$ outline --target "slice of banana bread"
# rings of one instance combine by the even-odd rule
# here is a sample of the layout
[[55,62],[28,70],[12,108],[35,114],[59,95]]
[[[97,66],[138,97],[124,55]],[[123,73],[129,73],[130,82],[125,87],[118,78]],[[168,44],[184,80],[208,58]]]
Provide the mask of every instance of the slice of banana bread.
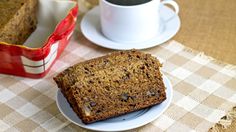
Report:
[[38,0],[0,0],[0,27],[0,42],[6,42],[12,44],[23,44],[34,30],[36,29],[37,21],[36,14],[38,2]]
[[84,123],[91,123],[99,120],[103,120],[108,118],[117,116],[134,111],[138,110],[158,104],[164,101],[166,98],[165,88],[160,71],[161,65],[157,59],[149,54],[147,54],[134,50],[126,51],[115,52],[105,56],[97,58],[77,64],[67,69],[55,77],[54,78],[58,86],[68,101],[75,112],[80,118]]

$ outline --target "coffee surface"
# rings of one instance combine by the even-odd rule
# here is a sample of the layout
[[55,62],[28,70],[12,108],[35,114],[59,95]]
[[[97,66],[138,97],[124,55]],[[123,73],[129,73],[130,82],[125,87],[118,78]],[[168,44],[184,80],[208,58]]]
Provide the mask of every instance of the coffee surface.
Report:
[[152,1],[150,0],[105,0],[113,4],[125,6],[129,6],[142,4]]

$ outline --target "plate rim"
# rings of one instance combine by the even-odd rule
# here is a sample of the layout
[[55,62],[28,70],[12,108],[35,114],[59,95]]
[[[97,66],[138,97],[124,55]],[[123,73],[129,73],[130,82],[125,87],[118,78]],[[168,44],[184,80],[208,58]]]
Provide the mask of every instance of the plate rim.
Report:
[[[179,16],[177,15],[171,19],[166,23],[171,23],[172,21],[176,21],[175,27],[174,30],[172,24],[169,24],[168,28],[173,28],[168,30],[165,30],[164,29],[164,33],[159,33],[162,34],[166,33],[168,35],[160,35],[158,38],[157,36],[149,40],[141,42],[135,43],[123,43],[124,46],[122,46],[122,42],[117,42],[107,39],[106,38],[101,32],[102,31],[96,31],[100,34],[99,36],[104,36],[100,40],[93,37],[92,38],[90,34],[97,34],[96,32],[90,31],[88,30],[87,26],[85,26],[87,21],[91,15],[95,15],[96,17],[100,17],[96,15],[98,14],[94,14],[94,11],[99,9],[100,8],[99,6],[95,6],[95,7],[86,13],[83,17],[80,24],[80,28],[82,33],[85,37],[86,38],[94,44],[105,48],[117,50],[127,50],[135,48],[136,49],[146,49],[160,45],[164,43],[172,38],[177,34],[180,29],[181,25],[181,22]],[[175,15],[174,11],[170,8],[164,5],[161,5],[162,8],[159,8],[163,10],[168,10],[170,13]],[[163,23],[165,29],[165,28],[167,24],[165,23]],[[157,41],[156,38],[157,39],[161,38],[162,36],[163,38]],[[103,42],[98,42],[101,40],[106,40]],[[134,46],[135,44],[139,46],[135,47]],[[131,46],[126,46],[128,45],[133,45]],[[97,22],[93,22],[91,23],[95,23]],[[97,26],[92,26],[95,27]],[[145,44],[140,44],[143,43]],[[94,27],[93,29],[95,29]],[[102,37],[98,37],[100,38]],[[156,41],[154,41],[155,39]],[[110,43],[112,44],[109,44]]]
[[[103,132],[112,131],[122,131],[134,129],[145,125],[153,121],[162,115],[167,109],[170,105],[173,97],[173,88],[171,83],[168,77],[162,73],[163,81],[167,90],[169,90],[169,99],[166,100],[167,102],[165,106],[162,106],[165,108],[162,108],[161,112],[155,115],[157,116],[150,118],[149,118],[141,123],[139,123],[131,127],[127,128],[111,129],[106,129],[108,130],[102,129],[100,129],[92,128],[88,126],[89,124],[87,125],[78,123],[69,118],[64,112],[61,108],[59,104],[58,98],[59,98],[60,89],[57,90],[56,97],[56,103],[59,110],[62,115],[68,120],[76,125],[80,126],[81,127],[89,130],[100,131],[105,131]],[[150,107],[152,108],[148,108],[151,109],[156,107],[154,106]],[[74,112],[73,109],[72,112]],[[135,117],[134,121],[136,119]],[[64,95],[63,97],[65,98]],[[144,115],[147,113],[143,114]],[[156,106],[158,106],[157,104]],[[156,109],[158,109],[157,107]]]

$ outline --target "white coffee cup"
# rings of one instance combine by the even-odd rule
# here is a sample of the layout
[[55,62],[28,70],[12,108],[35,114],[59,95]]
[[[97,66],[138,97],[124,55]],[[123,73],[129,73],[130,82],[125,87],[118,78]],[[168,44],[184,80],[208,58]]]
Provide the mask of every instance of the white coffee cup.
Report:
[[100,0],[100,13],[101,29],[103,34],[110,40],[122,43],[131,43],[142,42],[150,39],[154,37],[158,34],[160,26],[160,13],[159,8],[161,4],[169,4],[173,6],[175,10],[175,12],[177,15],[179,11],[179,7],[178,5],[175,1],[171,0],[166,0],[161,2],[160,0],[152,0],[148,2],[142,4],[134,5],[128,6],[130,5],[120,5],[111,3],[106,0]]

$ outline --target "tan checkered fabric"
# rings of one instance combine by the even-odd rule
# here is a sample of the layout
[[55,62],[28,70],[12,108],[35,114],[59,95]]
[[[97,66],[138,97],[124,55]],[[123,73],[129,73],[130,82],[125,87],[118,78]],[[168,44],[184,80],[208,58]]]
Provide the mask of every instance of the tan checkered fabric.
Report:
[[[166,131],[188,131],[192,130],[201,131],[207,131],[214,123],[218,122],[221,117],[236,104],[236,67],[217,63],[217,62],[199,53],[191,51],[175,41],[171,41],[162,45],[143,51],[150,53],[159,58],[163,63],[163,71],[172,82],[174,93],[172,102],[168,109],[157,119],[153,122],[140,128],[130,131],[152,132],[168,130]],[[79,62],[111,52],[112,50],[102,48],[94,45],[86,39],[79,33],[74,35],[69,45],[65,50],[59,59],[52,68],[48,75],[42,79],[30,79],[0,74],[0,131],[70,131],[88,131],[75,125],[66,119],[59,111],[55,102],[55,98],[57,87],[52,78],[54,76],[69,66]]]

